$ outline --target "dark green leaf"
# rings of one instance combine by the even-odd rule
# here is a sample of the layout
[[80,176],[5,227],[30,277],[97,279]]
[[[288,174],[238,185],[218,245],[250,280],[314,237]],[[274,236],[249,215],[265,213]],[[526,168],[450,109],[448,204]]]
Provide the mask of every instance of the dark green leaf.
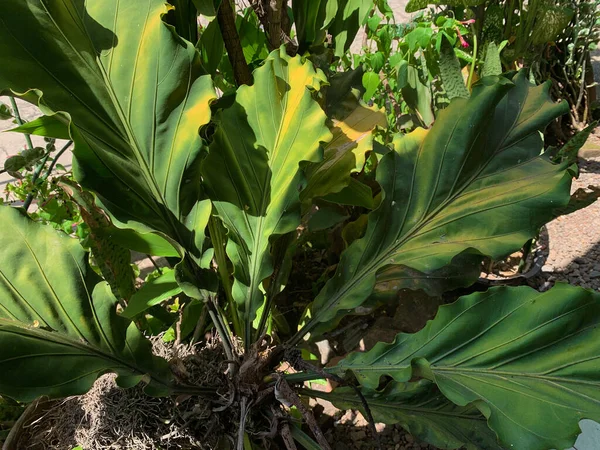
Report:
[[199,43],[199,49],[201,56],[203,68],[212,75],[215,74],[224,55],[224,42],[217,19],[213,19],[202,32]]
[[579,433],[579,421],[586,418],[600,421],[600,372],[597,367],[600,356],[600,293],[558,283],[554,288],[542,294],[529,287],[510,288],[500,287],[462,297],[453,304],[440,307],[437,317],[416,334],[399,334],[392,344],[378,344],[366,353],[353,353],[339,364],[337,372],[351,370],[361,384],[376,389],[381,376],[386,375],[404,383],[416,376],[426,378],[436,383],[444,395],[454,403],[463,406],[474,405],[487,417],[489,426],[497,433],[504,447],[534,450],[571,447]]
[[[443,449],[456,449],[466,446],[466,450],[503,450],[497,442],[495,433],[488,427],[486,419],[474,405],[460,406],[454,404],[442,395],[433,383],[423,380],[416,383],[389,383],[381,392],[362,388],[362,393],[366,399],[375,421],[390,425],[399,424],[412,435],[423,441]],[[329,393],[314,391],[306,392],[312,396],[325,399],[341,409],[358,409],[364,412],[363,405],[353,389],[342,386]]]
[[394,141],[395,150],[383,156],[377,169],[377,179],[383,191],[381,206],[370,214],[366,237],[354,242],[342,255],[336,273],[312,304],[312,317],[297,336],[309,330],[317,336],[365,301],[379,283],[377,294],[392,297],[402,288],[440,290],[439,284],[448,276],[455,286],[457,278],[463,286],[475,281],[473,274],[457,266],[456,278],[439,272],[459,255],[503,257],[521,248],[526,241],[537,234],[540,226],[554,216],[554,209],[568,204],[571,176],[568,161],[555,164],[542,154],[543,142],[539,132],[553,119],[565,111],[566,104],[553,104],[548,94],[549,85],[534,87],[529,85],[525,73],[521,72],[514,80],[487,78],[475,86],[470,99],[455,99],[443,110],[430,132],[420,129]]
[[116,315],[116,300],[106,282],[102,282],[87,265],[88,256],[76,239],[72,239],[48,226],[32,222],[14,208],[0,207],[0,220],[5,230],[0,237],[0,393],[26,403],[39,396],[62,397],[81,394],[87,391],[98,376],[108,371],[117,372],[120,386],[133,386],[143,379],[150,384],[146,388],[149,393],[164,395],[170,392],[170,376],[167,362],[152,355],[150,343],[143,337],[134,324]]
[[502,72],[502,66],[499,52],[498,48],[494,42],[489,42],[486,48],[485,59],[483,67],[481,74],[481,77],[487,76],[500,75]]
[[438,62],[442,81],[447,97],[451,99],[458,97],[468,98],[470,94],[464,82],[461,69],[460,64],[455,54],[454,49],[448,40],[442,36],[439,38],[441,41],[440,57]]
[[42,116],[30,122],[25,123],[22,125],[12,129],[10,131],[41,136],[51,136],[58,139],[71,140],[68,123],[59,115],[50,115],[48,116]]
[[374,205],[372,189],[365,184],[351,177],[348,185],[340,191],[336,193],[331,193],[324,197],[324,200],[335,203],[351,206],[357,206],[372,209]]
[[198,25],[197,20],[198,12],[192,0],[168,0],[173,7],[166,17],[166,22],[173,25],[180,36],[194,44],[198,41]]
[[408,78],[409,66],[407,61],[402,59],[396,66],[398,89],[402,89],[406,87],[408,83]]

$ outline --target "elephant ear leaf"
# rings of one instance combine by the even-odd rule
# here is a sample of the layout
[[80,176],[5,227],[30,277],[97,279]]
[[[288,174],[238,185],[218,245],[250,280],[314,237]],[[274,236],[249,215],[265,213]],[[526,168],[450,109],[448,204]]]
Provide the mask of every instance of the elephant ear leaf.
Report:
[[131,387],[143,380],[147,384],[146,392],[153,395],[166,395],[170,393],[171,380],[169,367],[164,359],[153,356],[150,343],[130,321],[116,314],[116,300],[108,284],[100,280],[87,264],[88,255],[77,241],[59,233],[52,228],[33,222],[12,207],[0,207],[0,219],[5,231],[0,236],[0,394],[28,403],[41,395],[60,397],[83,394],[90,388],[98,376],[109,371],[118,373],[118,383],[124,387]]
[[173,7],[162,0],[139,0],[133,7],[117,0],[67,0],[56,2],[41,2],[37,0],[22,0],[4,11],[0,20],[0,60],[20,62],[4,65],[0,75],[0,93],[17,93],[26,100],[38,104],[44,113],[64,122],[74,142],[74,172],[77,180],[83,187],[96,193],[101,206],[109,212],[115,225],[143,232],[157,231],[184,245],[192,244],[193,257],[200,258],[200,252],[191,236],[197,231],[186,226],[186,217],[199,200],[201,187],[196,170],[202,142],[197,129],[210,121],[210,102],[216,98],[210,77],[203,74],[200,57],[194,46],[177,35],[173,27],[164,23],[162,19]]
[[372,390],[379,385],[380,377],[387,375],[399,382],[406,382],[418,376],[433,381],[447,398],[459,406],[475,405],[487,418],[488,425],[496,432],[503,447],[536,450],[552,448],[570,448],[579,433],[579,421],[583,419],[600,420],[600,293],[560,283],[544,294],[527,287],[511,288],[501,287],[463,297],[454,303],[440,308],[436,318],[415,334],[399,334],[392,344],[378,343],[367,353],[352,353],[334,369],[340,373],[350,370],[365,387]]
[[331,117],[331,131],[333,136],[330,142],[324,146],[324,159],[317,163],[307,164],[305,171],[307,182],[306,188],[301,192],[301,201],[307,201],[316,197],[324,197],[329,194],[338,193],[349,186],[353,180],[351,174],[362,170],[365,163],[366,153],[373,149],[373,132],[376,127],[386,128],[387,122],[384,112],[376,107],[369,107],[358,100],[351,98],[344,102],[348,110],[343,112],[343,117]]
[[[335,326],[344,315],[363,303],[375,291],[379,297],[393,298],[400,289],[422,289],[435,296],[447,287],[467,286],[478,277],[477,259],[484,255],[499,259],[517,250],[554,216],[554,211],[568,203],[572,176],[567,161],[555,163],[543,153],[543,142],[539,132],[552,120],[564,112],[567,104],[551,102],[547,85],[532,87],[522,71],[512,82],[505,78],[487,77],[474,87],[470,99],[457,98],[444,110],[429,131],[420,129],[394,141],[395,150],[383,156],[377,170],[377,179],[384,193],[380,206],[370,214],[365,237],[355,241],[342,255],[336,272],[316,298],[311,308],[311,317],[291,342],[297,343],[308,331],[315,337]],[[464,271],[466,261],[473,270]]]
[[254,85],[239,87],[233,106],[221,112],[216,118],[218,126],[208,155],[202,164],[202,173],[207,192],[229,233],[229,240],[226,251],[234,266],[233,296],[244,318],[246,338],[248,344],[257,310],[265,303],[261,283],[273,273],[273,265],[270,254],[270,239],[275,235],[283,235],[296,229],[300,224],[300,208],[299,191],[305,179],[299,165],[301,161],[319,161],[320,143],[328,141],[332,136],[325,124],[326,116],[310,91],[319,90],[325,79],[324,74],[299,57],[290,58],[283,49],[272,52],[263,66],[254,72]]

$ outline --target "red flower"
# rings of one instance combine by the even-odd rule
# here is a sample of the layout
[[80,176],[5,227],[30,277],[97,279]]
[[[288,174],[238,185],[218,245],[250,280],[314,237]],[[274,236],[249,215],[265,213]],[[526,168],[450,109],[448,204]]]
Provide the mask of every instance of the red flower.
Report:
[[468,42],[462,36],[458,27],[456,27],[456,30],[462,47],[464,48],[468,48],[469,46]]

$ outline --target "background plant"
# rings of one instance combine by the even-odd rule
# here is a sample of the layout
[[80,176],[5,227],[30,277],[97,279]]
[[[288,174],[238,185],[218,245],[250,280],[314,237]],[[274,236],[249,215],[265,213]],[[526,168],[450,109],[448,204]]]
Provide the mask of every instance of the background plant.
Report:
[[590,56],[590,52],[595,49],[600,38],[600,23],[598,19],[598,2],[594,0],[569,1],[555,0],[540,0],[524,2],[510,0],[497,2],[481,0],[466,3],[450,1],[415,1],[408,2],[407,11],[416,11],[430,5],[443,5],[445,14],[474,21],[471,40],[477,40],[479,52],[474,51],[479,75],[486,60],[487,51],[490,45],[499,50],[504,70],[512,70],[522,67],[530,68],[532,80],[539,84],[551,79],[553,86],[554,99],[565,98],[571,107],[567,123],[553,129],[558,138],[563,141],[575,131],[581,131],[592,119],[592,110],[596,98]]

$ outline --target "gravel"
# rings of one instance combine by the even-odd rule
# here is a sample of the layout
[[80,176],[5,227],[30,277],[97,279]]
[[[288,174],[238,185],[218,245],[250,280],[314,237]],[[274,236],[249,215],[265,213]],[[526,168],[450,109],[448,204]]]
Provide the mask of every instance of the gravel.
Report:
[[[555,282],[568,282],[582,287],[600,291],[600,202],[598,201],[587,207],[568,215],[559,217],[547,225],[549,240],[549,249],[548,258],[542,269],[541,274],[532,281],[533,287],[538,287],[542,290],[546,290],[553,286]],[[600,155],[580,159],[580,177],[572,183],[572,191],[590,186],[600,186]],[[584,155],[596,155],[596,147],[600,154],[600,140],[599,136],[593,136],[582,151]]]

